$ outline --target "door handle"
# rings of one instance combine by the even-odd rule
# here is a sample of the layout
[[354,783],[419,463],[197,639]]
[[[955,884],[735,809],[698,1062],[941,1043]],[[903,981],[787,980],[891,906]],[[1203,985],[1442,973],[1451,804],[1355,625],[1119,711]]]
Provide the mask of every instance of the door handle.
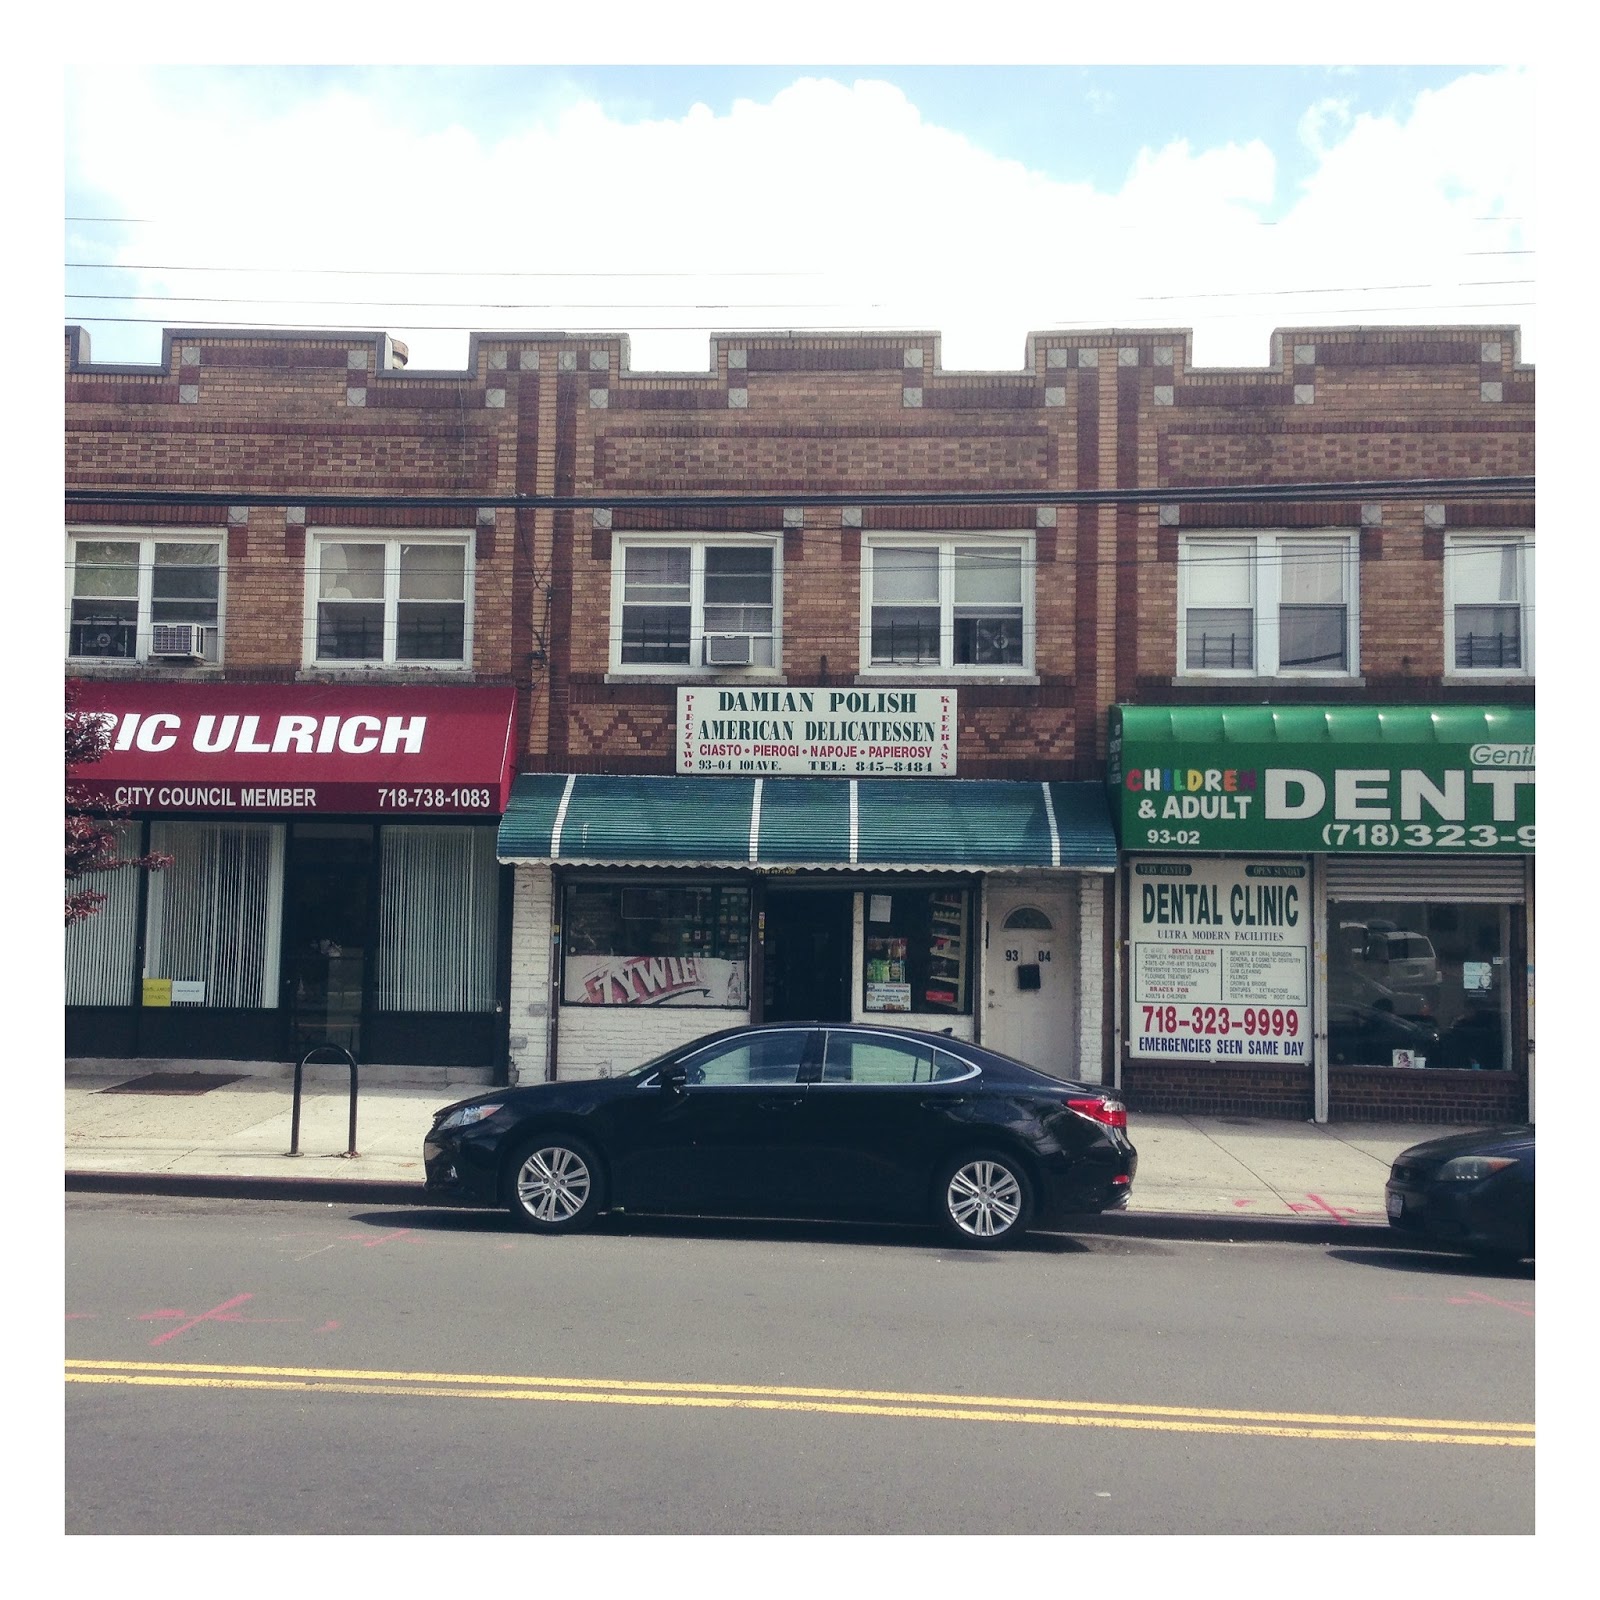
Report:
[[764,1097],[757,1102],[758,1108],[767,1111],[780,1111],[793,1109],[803,1105],[803,1096],[796,1096],[792,1098]]
[[921,1102],[922,1107],[926,1109],[942,1109],[947,1107],[958,1106],[967,1103],[967,1096],[951,1096],[949,1097],[934,1097],[924,1098]]

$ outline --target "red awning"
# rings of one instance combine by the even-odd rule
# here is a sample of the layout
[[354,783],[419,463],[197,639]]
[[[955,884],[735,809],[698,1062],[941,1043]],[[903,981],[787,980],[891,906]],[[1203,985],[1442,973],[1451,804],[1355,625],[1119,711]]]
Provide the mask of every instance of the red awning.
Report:
[[110,748],[103,758],[71,775],[90,795],[145,812],[456,815],[500,816],[507,805],[512,768],[515,690],[508,687],[209,683],[84,680],[79,705],[110,719]]

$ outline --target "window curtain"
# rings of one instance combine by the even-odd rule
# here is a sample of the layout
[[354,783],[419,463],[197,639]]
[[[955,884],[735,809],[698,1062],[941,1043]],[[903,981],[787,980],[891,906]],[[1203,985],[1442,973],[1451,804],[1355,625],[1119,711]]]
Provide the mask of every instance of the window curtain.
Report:
[[[100,891],[107,897],[97,914],[65,927],[66,976],[65,1003],[70,1006],[126,1006],[134,1003],[134,990],[139,872],[134,868],[87,876],[72,887]],[[137,824],[117,828],[116,854],[123,857],[140,854]]]
[[199,1004],[213,1008],[272,1009],[278,1007],[285,829],[280,824],[172,822],[152,826],[152,850],[173,856],[173,866],[151,875],[146,976],[203,984]]
[[376,1005],[383,1011],[482,1012],[494,1009],[497,985],[498,874],[493,826],[385,826],[383,830]]

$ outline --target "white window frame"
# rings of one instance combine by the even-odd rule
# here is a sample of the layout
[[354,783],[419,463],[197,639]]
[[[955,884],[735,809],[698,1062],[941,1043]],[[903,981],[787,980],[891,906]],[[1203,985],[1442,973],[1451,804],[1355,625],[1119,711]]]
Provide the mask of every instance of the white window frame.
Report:
[[[1354,679],[1360,676],[1359,537],[1355,530],[1217,530],[1182,534],[1179,544],[1176,676],[1193,679]],[[1324,544],[1341,553],[1346,600],[1345,667],[1285,668],[1279,662],[1279,612],[1282,601],[1280,545]],[[1222,543],[1251,544],[1252,665],[1242,668],[1188,666],[1188,624],[1191,607],[1190,584],[1196,561],[1204,560],[1207,547]]]
[[[782,534],[682,532],[614,535],[612,540],[609,658],[609,672],[616,675],[666,677],[674,679],[712,677],[732,672],[745,676],[779,676],[783,664]],[[714,548],[766,549],[770,552],[772,568],[771,666],[705,662],[705,575],[707,550]],[[622,658],[627,550],[646,548],[687,549],[690,555],[690,627],[688,662],[624,662]]]
[[[1036,626],[1036,545],[1033,533],[1020,530],[1014,533],[931,531],[865,535],[861,547],[861,605],[859,639],[859,674],[863,677],[946,676],[985,678],[1031,678],[1035,672]],[[877,550],[931,547],[937,548],[940,651],[938,662],[873,662],[872,655],[874,557]],[[955,556],[957,549],[996,552],[1016,551],[1019,560],[1022,619],[1021,660],[1016,663],[955,663]]]
[[[307,530],[303,623],[303,666],[320,670],[359,672],[392,669],[408,669],[458,673],[472,670],[474,655],[474,627],[476,572],[475,534],[472,530],[367,528],[316,528]],[[331,544],[380,544],[385,546],[383,644],[381,660],[334,656],[325,658],[318,655],[319,578],[322,547]],[[461,659],[415,658],[398,657],[397,648],[401,547],[408,545],[434,545],[464,549],[463,598],[463,643]]]
[[[217,552],[218,593],[216,623],[203,625],[210,629],[209,647],[204,658],[206,666],[222,664],[226,607],[226,575],[227,541],[225,529],[167,528],[149,526],[106,526],[74,524],[68,527],[64,614],[65,622],[64,652],[68,660],[112,667],[131,667],[162,658],[151,656],[155,545],[178,544],[213,546]],[[135,543],[139,545],[134,654],[127,656],[72,653],[74,595],[78,545],[90,542]]]
[[[1501,530],[1446,535],[1444,568],[1445,648],[1444,675],[1466,679],[1522,679],[1534,677],[1535,636],[1534,615],[1535,574],[1534,534],[1530,529]],[[1521,664],[1514,666],[1458,666],[1456,660],[1457,563],[1453,558],[1464,550],[1512,545],[1518,549],[1517,575],[1519,593],[1514,603],[1518,608],[1521,633]]]

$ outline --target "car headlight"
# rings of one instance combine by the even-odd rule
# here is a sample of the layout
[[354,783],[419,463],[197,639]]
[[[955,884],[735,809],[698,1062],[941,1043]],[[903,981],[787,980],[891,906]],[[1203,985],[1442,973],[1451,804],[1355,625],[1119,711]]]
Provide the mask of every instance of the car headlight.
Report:
[[1516,1164],[1516,1158],[1473,1155],[1455,1157],[1444,1163],[1436,1175],[1438,1179],[1448,1181],[1479,1181]]
[[452,1112],[441,1121],[435,1124],[434,1131],[439,1132],[470,1126],[498,1112],[502,1108],[499,1103],[466,1105]]

